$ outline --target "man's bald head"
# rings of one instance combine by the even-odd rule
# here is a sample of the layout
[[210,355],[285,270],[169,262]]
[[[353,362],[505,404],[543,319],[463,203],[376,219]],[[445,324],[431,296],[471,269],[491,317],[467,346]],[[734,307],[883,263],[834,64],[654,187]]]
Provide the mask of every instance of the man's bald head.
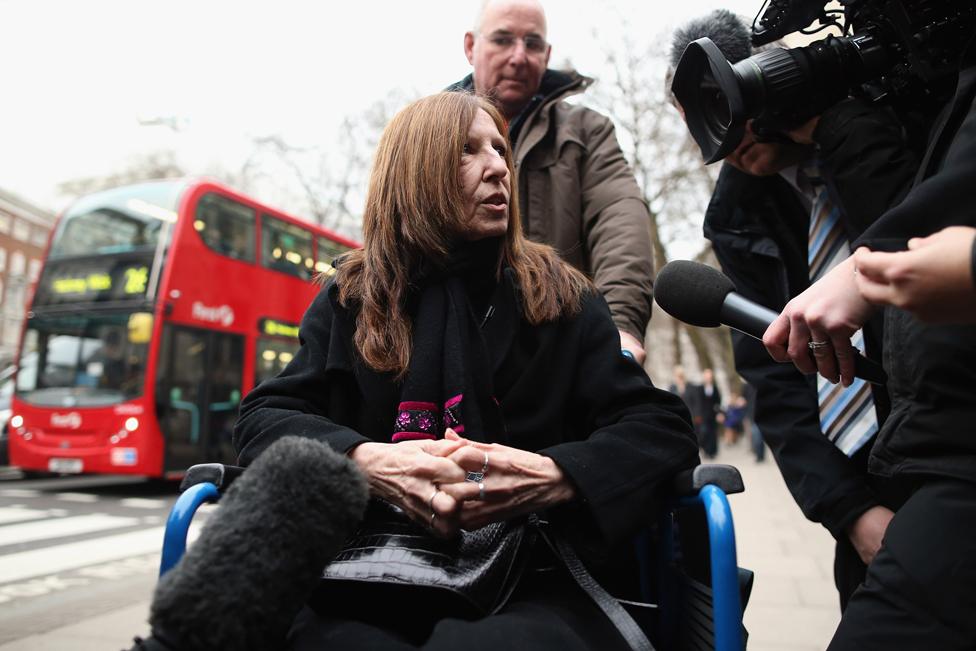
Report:
[[515,117],[538,90],[549,59],[550,47],[547,42],[547,26],[544,10],[539,0],[486,0],[481,7],[474,30],[465,34],[464,41],[465,54],[474,68],[475,90],[495,99],[506,118]]
[[[544,8],[542,4],[539,0],[482,0],[475,22],[473,31],[478,34],[481,30],[483,19],[486,13],[490,10],[494,12],[499,10],[502,5],[519,5],[527,9],[533,10],[541,14],[543,29],[547,28]],[[547,35],[543,32],[543,36]]]

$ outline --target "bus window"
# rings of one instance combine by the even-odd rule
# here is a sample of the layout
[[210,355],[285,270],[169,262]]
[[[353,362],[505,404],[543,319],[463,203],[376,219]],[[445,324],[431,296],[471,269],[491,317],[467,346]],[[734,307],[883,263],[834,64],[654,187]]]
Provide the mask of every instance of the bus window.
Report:
[[199,200],[194,220],[194,227],[209,248],[223,255],[243,261],[254,262],[255,220],[256,213],[253,209],[222,195],[214,193],[207,193]]
[[350,248],[321,236],[317,236],[317,261],[315,267],[316,272],[331,276],[335,274],[335,270],[333,266],[334,260],[350,250]]
[[298,341],[278,338],[259,337],[256,344],[257,357],[255,365],[255,377],[254,386],[258,385],[265,380],[275,376],[291,361],[299,346]]
[[153,252],[157,244],[165,222],[176,222],[176,204],[184,185],[177,182],[156,182],[103,191],[78,200],[71,207],[59,223],[51,244],[50,257],[85,256],[143,251]]
[[285,273],[307,280],[311,278],[313,265],[312,234],[305,229],[266,215],[262,215],[262,263],[265,267]]

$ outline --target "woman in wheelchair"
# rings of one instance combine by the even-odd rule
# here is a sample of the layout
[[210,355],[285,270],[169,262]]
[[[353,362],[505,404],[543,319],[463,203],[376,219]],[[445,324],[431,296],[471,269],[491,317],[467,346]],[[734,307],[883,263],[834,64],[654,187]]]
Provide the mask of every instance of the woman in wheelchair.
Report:
[[[560,260],[552,248],[526,240],[520,220],[513,163],[502,117],[487,100],[466,93],[442,93],[415,102],[396,115],[381,137],[370,181],[363,220],[364,248],[347,254],[301,321],[301,349],[281,374],[255,388],[244,400],[234,436],[242,464],[247,466],[277,439],[294,435],[317,440],[352,460],[366,478],[372,500],[359,536],[352,537],[295,621],[283,646],[296,649],[351,648],[497,649],[514,642],[518,648],[607,649],[640,647],[621,608],[597,604],[602,598],[578,586],[564,565],[580,558],[607,592],[624,599],[638,594],[632,537],[652,520],[674,474],[699,462],[688,413],[678,397],[654,388],[640,365],[620,353],[619,337],[606,304],[587,278]],[[484,556],[511,543],[515,549],[506,559],[464,558],[474,548]],[[401,548],[382,556],[369,553],[392,538]],[[403,557],[423,566],[395,567]],[[488,532],[488,545],[471,533]]]

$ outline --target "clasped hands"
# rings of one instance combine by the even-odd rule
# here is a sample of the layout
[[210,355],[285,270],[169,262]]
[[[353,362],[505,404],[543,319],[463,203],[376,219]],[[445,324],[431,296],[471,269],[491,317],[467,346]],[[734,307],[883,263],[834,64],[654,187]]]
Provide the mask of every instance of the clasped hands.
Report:
[[[439,536],[453,536],[461,529],[469,530],[543,509],[572,499],[576,491],[558,465],[549,457],[499,444],[487,444],[465,439],[449,428],[442,439],[385,443],[369,442],[361,444],[352,450],[350,457],[367,476],[372,494],[400,507],[415,521],[428,527]],[[469,473],[480,473],[485,470],[482,481],[468,481]]]

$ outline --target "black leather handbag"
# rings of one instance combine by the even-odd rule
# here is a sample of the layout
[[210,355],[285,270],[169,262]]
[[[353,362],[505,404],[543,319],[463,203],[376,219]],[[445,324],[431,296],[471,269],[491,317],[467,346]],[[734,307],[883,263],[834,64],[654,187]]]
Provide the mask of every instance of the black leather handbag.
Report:
[[607,593],[588,572],[569,543],[551,531],[533,514],[522,520],[494,523],[474,531],[462,531],[452,539],[440,539],[410,520],[399,508],[384,501],[375,499],[370,502],[363,523],[330,564],[324,568],[317,597],[329,603],[359,601],[354,609],[368,608],[382,612],[422,604],[425,610],[445,615],[479,617],[495,613],[505,605],[521,578],[536,540],[541,538],[564,565],[572,578],[613,624],[631,649],[638,651],[653,651],[653,647],[638,624],[616,599]]
[[[494,523],[474,531],[463,531],[451,539],[437,538],[428,530],[410,520],[399,508],[384,501],[375,499],[370,502],[363,523],[323,572],[323,589],[342,595],[341,583],[358,584],[353,592],[378,605],[396,591],[389,588],[408,587],[442,594],[441,602],[457,602],[459,597],[464,609],[474,616],[484,616],[498,611],[512,594],[524,570],[539,530],[525,520]],[[371,591],[370,585],[379,588]]]

